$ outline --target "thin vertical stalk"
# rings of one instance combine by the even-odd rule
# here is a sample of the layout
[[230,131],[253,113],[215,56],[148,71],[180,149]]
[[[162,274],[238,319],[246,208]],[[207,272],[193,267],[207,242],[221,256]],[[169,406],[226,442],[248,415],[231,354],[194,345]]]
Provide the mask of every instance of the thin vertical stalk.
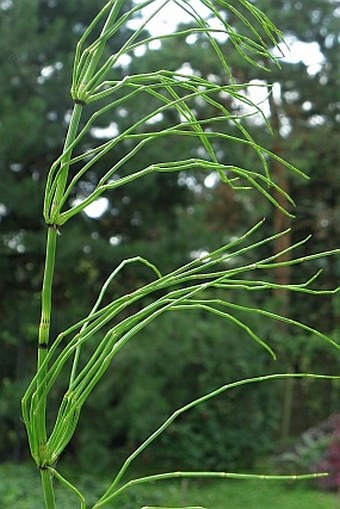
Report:
[[49,470],[47,468],[45,469],[41,469],[40,474],[41,472],[41,479],[43,488],[44,500],[46,509],[56,509],[56,504],[53,484],[52,481],[52,476]]
[[[51,310],[52,288],[55,264],[56,245],[57,235],[57,229],[49,226],[47,235],[45,265],[42,290],[41,313],[41,318],[39,327],[38,344],[38,357],[37,366],[38,374],[37,389],[38,399],[43,395],[45,383],[43,381],[46,373],[47,366],[42,370],[40,369],[47,355],[50,331]],[[44,445],[46,442],[46,399],[42,398],[43,403],[37,414],[37,436],[39,447],[38,454],[43,463],[44,450]]]
[[[38,463],[41,468],[41,479],[46,509],[55,509],[56,506],[51,473],[45,468],[49,460],[46,449],[47,438],[46,421],[46,415],[47,397],[45,393],[45,377],[48,367],[47,363],[42,370],[42,366],[47,355],[50,336],[50,328],[52,305],[52,289],[54,276],[58,229],[59,204],[63,195],[67,181],[70,160],[72,150],[63,159],[59,172],[58,181],[52,205],[52,209],[50,212],[51,222],[48,226],[44,272],[42,289],[41,308],[41,318],[39,327],[38,344],[38,352],[37,369],[38,373],[37,384],[37,401],[41,400],[41,404],[36,412],[36,442],[38,445],[37,457]],[[75,103],[64,145],[64,151],[65,153],[76,137],[84,105]]]
[[[45,383],[44,378],[46,374],[47,366],[42,369],[40,369],[47,355],[50,330],[52,288],[55,263],[57,229],[49,226],[47,236],[45,265],[42,292],[41,317],[39,329],[38,346],[38,358],[37,367],[38,371],[37,390],[38,398],[42,396],[42,406],[37,410],[36,421],[36,435],[38,447],[38,454],[39,464],[42,465],[46,462],[45,455],[47,436],[46,431],[46,397],[44,394]],[[46,468],[41,468],[40,472],[45,504],[46,509],[56,509],[54,491],[51,475]]]

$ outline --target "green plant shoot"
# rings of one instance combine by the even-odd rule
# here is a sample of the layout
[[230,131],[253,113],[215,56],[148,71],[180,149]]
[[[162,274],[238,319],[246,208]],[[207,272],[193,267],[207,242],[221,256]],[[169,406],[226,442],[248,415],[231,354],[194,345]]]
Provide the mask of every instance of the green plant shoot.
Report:
[[[241,122],[244,116],[229,111],[221,97],[225,95],[257,113],[262,112],[246,93],[251,84],[237,82],[231,71],[227,55],[221,50],[221,38],[249,64],[269,71],[267,62],[279,63],[271,50],[283,41],[281,32],[254,3],[246,0],[230,3],[225,0],[200,0],[210,14],[203,17],[189,0],[175,0],[175,4],[192,17],[191,27],[156,37],[147,32],[149,23],[169,1],[144,0],[135,3],[129,11],[124,10],[124,0],[110,0],[94,18],[82,35],[75,50],[71,90],[73,108],[62,152],[52,165],[47,176],[43,209],[47,230],[45,265],[41,297],[41,316],[39,328],[37,370],[22,400],[22,414],[26,426],[31,454],[40,472],[46,509],[57,509],[53,481],[59,481],[78,502],[81,509],[87,508],[84,495],[60,473],[60,457],[75,433],[83,405],[121,349],[150,323],[161,315],[176,310],[187,312],[199,310],[214,314],[216,318],[232,322],[275,359],[276,354],[270,344],[233,312],[237,311],[246,316],[261,315],[265,318],[281,321],[315,335],[336,349],[340,347],[332,338],[300,322],[265,310],[236,304],[227,299],[231,291],[237,288],[259,292],[281,287],[293,292],[321,293],[310,287],[320,273],[303,283],[280,286],[265,279],[253,279],[250,275],[286,264],[298,264],[317,257],[334,255],[338,250],[280,261],[280,252],[248,264],[240,264],[240,255],[270,243],[287,232],[283,232],[255,241],[252,235],[261,227],[262,221],[238,238],[207,255],[162,275],[155,264],[137,255],[124,261],[114,269],[104,284],[91,310],[79,321],[54,337],[50,337],[53,285],[57,244],[63,240],[57,237],[66,223],[109,190],[114,190],[150,174],[201,171],[209,173],[214,171],[225,185],[244,192],[252,188],[285,214],[291,214],[277,198],[279,192],[292,207],[295,203],[270,175],[269,162],[272,158],[303,178],[307,178],[300,170],[256,142]],[[225,78],[225,84],[219,85],[199,76],[166,69],[125,76],[119,80],[112,79],[112,71],[123,57],[155,40],[183,38],[193,34],[206,38]],[[116,496],[134,486],[145,483],[183,477],[285,479],[303,479],[325,475],[324,473],[293,476],[241,474],[229,472],[169,472],[132,479],[125,476],[133,461],[181,414],[221,393],[244,385],[291,377],[333,378],[329,375],[306,373],[291,374],[279,373],[242,380],[221,386],[180,408],[175,412],[127,458],[106,490],[91,509],[114,507]],[[114,115],[117,108],[136,98],[142,103],[156,105],[107,141],[82,152],[80,143],[103,115]],[[143,166],[141,154],[143,148],[154,144],[163,137],[175,140],[185,137],[200,145],[203,156],[172,160],[170,152],[167,159]],[[150,268],[151,282],[107,303],[108,290],[121,270],[132,263],[140,263]],[[262,171],[229,164],[219,158],[216,141],[239,144],[256,153]],[[61,372],[64,380],[67,372],[67,386],[51,427],[47,425],[50,394]],[[140,25],[115,54],[110,54],[107,43],[139,14]],[[78,200],[73,199],[75,189],[89,171],[97,171],[97,182],[87,195]],[[177,112],[179,120],[157,131],[150,129],[150,122],[155,116],[170,111]],[[116,148],[129,146],[120,160],[115,160],[103,170],[97,170],[97,163]],[[197,101],[213,107],[215,117],[199,118],[194,110]],[[222,13],[227,8],[244,28],[244,33],[231,25]],[[228,123],[237,128],[238,136],[229,135],[221,128]],[[288,248],[294,252],[306,239]],[[89,351],[83,347],[90,342],[93,348]]]

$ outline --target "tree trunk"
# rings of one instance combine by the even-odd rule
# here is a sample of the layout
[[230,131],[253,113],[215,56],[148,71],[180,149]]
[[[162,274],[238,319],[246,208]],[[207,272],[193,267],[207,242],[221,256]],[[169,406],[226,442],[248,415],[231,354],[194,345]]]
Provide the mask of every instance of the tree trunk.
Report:
[[[285,379],[284,386],[281,419],[281,424],[280,437],[282,442],[286,441],[290,433],[294,401],[294,379]],[[273,152],[279,156],[283,155],[282,139],[280,133],[281,126],[278,105],[272,93],[269,96],[269,101],[272,127],[275,133],[275,137],[273,145]],[[281,253],[276,260],[279,262],[285,262],[290,260],[290,252],[286,250],[291,246],[291,233],[289,232],[282,236],[277,238],[274,242],[274,253]],[[273,178],[278,185],[282,189],[288,194],[290,193],[290,187],[288,178],[285,169],[277,160],[273,160],[271,168]],[[272,290],[279,304],[279,313],[285,316],[289,316],[290,306],[290,295],[288,289],[283,288]],[[289,216],[283,214],[277,207],[274,211],[273,222],[273,227],[274,233],[279,233],[291,227],[291,220]],[[274,268],[274,279],[277,284],[288,285],[291,279],[291,267],[288,265]],[[285,342],[288,338],[288,328],[286,322],[279,322],[278,325],[282,339]],[[286,198],[275,190],[274,196],[278,203],[287,210],[289,205]],[[285,358],[283,348],[283,359],[284,367],[288,372],[293,371],[292,361]]]

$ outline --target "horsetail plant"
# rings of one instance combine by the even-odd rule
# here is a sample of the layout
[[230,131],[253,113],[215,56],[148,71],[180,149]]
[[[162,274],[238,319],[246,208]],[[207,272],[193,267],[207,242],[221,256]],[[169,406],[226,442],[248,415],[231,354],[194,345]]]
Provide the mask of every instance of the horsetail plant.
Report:
[[[109,276],[92,308],[86,316],[54,338],[50,338],[50,327],[55,259],[59,231],[64,224],[96,200],[107,190],[112,190],[153,173],[176,173],[197,170],[216,173],[224,184],[243,191],[253,187],[285,214],[290,214],[276,198],[280,192],[292,206],[294,201],[271,178],[268,161],[275,158],[289,170],[307,178],[300,170],[257,143],[242,124],[242,116],[228,110],[221,98],[222,94],[262,114],[259,108],[245,92],[252,85],[236,83],[217,36],[223,36],[248,63],[266,70],[265,62],[271,61],[279,65],[270,48],[282,43],[282,35],[272,22],[251,1],[241,0],[232,4],[225,0],[199,0],[211,14],[204,18],[189,0],[173,0],[175,4],[192,17],[191,27],[156,37],[146,32],[149,23],[169,1],[146,0],[138,2],[128,11],[123,10],[125,0],[111,0],[102,9],[82,35],[76,48],[72,80],[71,95],[74,103],[62,153],[52,165],[47,176],[43,212],[47,228],[46,253],[41,302],[41,318],[39,328],[37,370],[22,400],[22,414],[26,426],[31,454],[40,471],[46,509],[56,509],[53,478],[60,482],[78,498],[81,509],[88,507],[81,492],[62,476],[55,464],[74,435],[83,405],[118,353],[136,334],[163,313],[176,310],[202,310],[232,322],[275,358],[273,348],[249,326],[233,314],[235,310],[250,315],[260,314],[268,318],[285,322],[318,336],[335,348],[340,348],[330,337],[304,324],[272,312],[233,303],[221,297],[221,291],[241,288],[248,291],[263,291],[279,287],[295,292],[322,293],[309,287],[320,273],[302,284],[280,285],[265,280],[251,279],[250,274],[288,264],[299,264],[309,259],[336,254],[337,250],[280,261],[281,252],[245,265],[240,264],[240,255],[266,245],[288,232],[282,232],[254,242],[251,236],[261,227],[261,221],[237,239],[199,259],[194,260],[163,276],[154,264],[139,256],[124,260]],[[110,74],[120,58],[155,40],[185,37],[192,34],[199,34],[207,39],[226,79],[225,85],[219,85],[203,77],[164,69],[125,76],[119,80],[111,80]],[[91,509],[115,506],[116,496],[135,485],[172,478],[189,477],[284,479],[303,479],[325,474],[308,474],[297,476],[263,476],[225,472],[169,472],[124,481],[124,477],[131,464],[179,415],[225,391],[248,384],[290,377],[335,378],[328,375],[300,373],[296,374],[280,373],[233,382],[208,393],[177,410],[126,459],[108,488]],[[80,143],[99,118],[136,98],[143,100],[152,98],[156,106],[109,140],[83,152]],[[138,165],[143,147],[153,144],[163,137],[191,137],[200,144],[205,157],[155,162],[147,166]],[[141,263],[149,268],[154,277],[151,282],[104,305],[103,301],[112,282],[119,272],[131,263]],[[221,141],[242,144],[255,152],[262,166],[262,172],[220,162],[215,141]],[[100,176],[91,192],[80,200],[72,201],[72,194],[81,180],[110,150],[128,143],[129,150]],[[63,370],[63,376],[68,373],[68,384],[50,430],[47,425],[49,393]],[[107,42],[138,14],[142,14],[140,25],[115,54],[108,55]],[[180,122],[152,131],[148,122],[157,115],[172,110],[177,112]],[[202,119],[197,117],[194,106],[197,101],[213,106],[217,116]],[[245,29],[246,36],[231,26],[224,14],[228,9]],[[218,127],[228,122],[238,130],[238,136],[228,134]],[[91,353],[82,347],[90,341],[96,345]],[[308,239],[287,248],[293,251]],[[132,163],[138,166],[137,172],[128,169]],[[219,289],[217,299],[209,290]],[[135,305],[141,303],[137,311]]]

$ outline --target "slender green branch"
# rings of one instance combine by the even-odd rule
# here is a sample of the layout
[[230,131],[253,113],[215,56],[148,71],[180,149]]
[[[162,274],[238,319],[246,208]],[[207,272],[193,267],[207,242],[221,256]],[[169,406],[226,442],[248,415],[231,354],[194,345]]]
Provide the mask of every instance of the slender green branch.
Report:
[[[151,263],[146,259],[138,256],[125,260],[121,263],[118,266],[109,276],[103,285],[101,289],[98,297],[95,303],[88,316],[88,320],[83,324],[80,330],[80,335],[84,332],[91,318],[97,311],[103,299],[106,292],[112,281],[121,270],[127,265],[132,263],[139,262],[145,265],[150,268],[156,274],[158,278],[162,278],[161,274],[155,265]],[[81,344],[76,349],[74,360],[72,365],[70,379],[69,384],[69,388],[73,384],[75,377],[80,355]]]
[[86,503],[85,498],[79,490],[68,481],[55,469],[51,467],[47,468],[51,473],[54,476],[58,479],[60,483],[61,483],[67,488],[70,490],[79,498],[80,502],[80,509],[86,509]]
[[139,485],[152,482],[172,479],[191,478],[219,478],[228,479],[251,480],[283,481],[292,480],[309,480],[328,476],[328,473],[324,472],[312,474],[286,475],[272,475],[250,474],[245,474],[229,472],[184,472],[179,471],[175,472],[169,472],[161,474],[157,474],[131,480],[113,493],[95,504],[91,509],[97,509],[111,502],[114,498],[130,488]]
[[182,414],[203,403],[229,390],[245,385],[279,379],[296,378],[332,379],[339,379],[340,377],[335,377],[327,375],[300,373],[290,374],[280,373],[245,379],[241,380],[221,386],[217,389],[206,394],[194,400],[178,409],[152,434],[127,458],[110,486],[100,500],[104,499],[111,495],[134,460],[153,442]]

